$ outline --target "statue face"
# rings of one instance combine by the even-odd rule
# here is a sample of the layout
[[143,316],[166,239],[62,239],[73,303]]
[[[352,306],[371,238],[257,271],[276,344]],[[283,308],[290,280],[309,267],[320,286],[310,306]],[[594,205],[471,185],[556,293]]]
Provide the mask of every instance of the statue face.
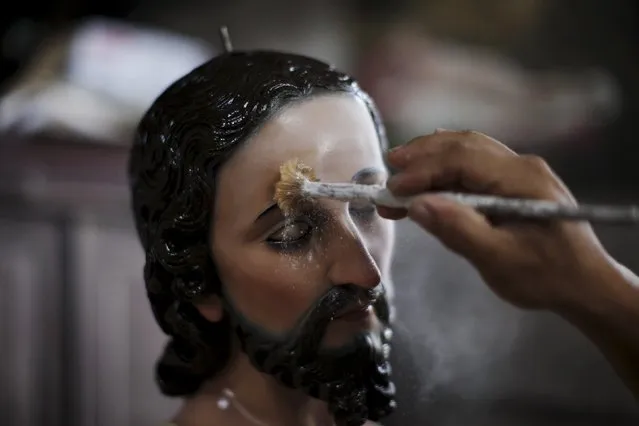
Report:
[[[363,416],[382,416],[387,410],[372,405],[383,405],[389,402],[374,395],[378,391],[392,402],[392,385],[388,380],[387,362],[389,333],[388,300],[391,295],[390,266],[394,233],[392,223],[379,217],[374,207],[367,203],[348,203],[324,200],[286,220],[273,201],[274,187],[279,178],[279,165],[292,158],[298,158],[315,170],[318,178],[325,182],[356,181],[369,184],[384,183],[387,176],[374,124],[364,103],[353,96],[344,94],[316,97],[287,107],[269,121],[219,170],[212,222],[211,249],[228,304],[228,312],[238,326],[245,350],[258,369],[280,376],[285,373],[284,384],[299,387],[336,405],[334,414],[345,412],[344,416],[356,420],[355,410]],[[268,353],[256,354],[266,348]]]

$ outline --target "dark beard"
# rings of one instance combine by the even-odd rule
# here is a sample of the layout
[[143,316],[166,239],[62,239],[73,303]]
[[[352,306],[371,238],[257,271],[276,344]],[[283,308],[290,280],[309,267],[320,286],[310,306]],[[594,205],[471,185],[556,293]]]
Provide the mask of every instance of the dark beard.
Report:
[[[366,290],[353,285],[342,285],[331,288],[308,313],[300,325],[284,338],[280,339],[268,335],[245,319],[225,298],[227,307],[243,349],[256,369],[273,376],[285,386],[303,391],[310,396],[325,401],[338,426],[360,426],[368,420],[377,421],[391,413],[395,408],[395,388],[390,379],[391,370],[389,360],[391,332],[389,305],[381,286],[374,290]],[[358,302],[371,301],[382,326],[381,333],[369,331],[356,336],[352,343],[335,350],[321,349],[321,343],[330,321],[344,309]]]

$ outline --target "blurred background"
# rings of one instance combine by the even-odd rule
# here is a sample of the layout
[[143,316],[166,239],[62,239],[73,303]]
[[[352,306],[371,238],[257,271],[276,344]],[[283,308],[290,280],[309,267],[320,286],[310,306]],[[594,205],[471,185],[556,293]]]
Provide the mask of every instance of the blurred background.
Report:
[[[318,57],[354,74],[380,105],[394,145],[438,128],[479,130],[499,139],[518,151],[543,155],[582,201],[639,203],[636,132],[639,104],[638,16],[636,0],[563,0],[373,0],[97,1],[61,0],[45,3],[21,0],[0,15],[0,426],[152,426],[170,417],[178,402],[160,397],[153,382],[153,364],[165,339],[152,321],[142,284],[143,254],[132,229],[124,167],[134,126],[150,103],[170,82],[219,52],[218,26],[228,25],[235,49],[281,49]],[[634,401],[590,342],[552,315],[517,311],[492,296],[469,266],[407,223],[399,223],[395,268],[400,336],[394,351],[401,407],[387,425],[637,425],[639,417]],[[612,254],[636,272],[639,268],[639,230],[601,227],[596,230]]]

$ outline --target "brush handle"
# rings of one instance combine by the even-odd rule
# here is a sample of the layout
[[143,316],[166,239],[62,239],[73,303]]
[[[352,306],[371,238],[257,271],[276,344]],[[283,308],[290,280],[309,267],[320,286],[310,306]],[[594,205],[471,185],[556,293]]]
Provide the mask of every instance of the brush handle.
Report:
[[[639,224],[639,206],[582,205],[578,206],[571,206],[549,201],[526,199],[518,199],[493,196],[445,192],[434,192],[431,194],[442,196],[468,206],[472,207],[489,216],[511,217],[515,218],[548,220],[555,219],[599,222],[612,223]],[[329,198],[344,201],[366,200],[380,206],[399,208],[407,208],[414,197],[396,197],[387,188],[377,185],[367,185],[344,183],[305,182],[304,192],[312,197]]]

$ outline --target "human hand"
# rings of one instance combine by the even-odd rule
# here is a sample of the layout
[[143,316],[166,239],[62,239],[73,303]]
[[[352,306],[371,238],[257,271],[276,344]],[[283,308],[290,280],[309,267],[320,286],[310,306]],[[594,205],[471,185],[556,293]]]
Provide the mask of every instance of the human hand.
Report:
[[433,195],[418,195],[434,191],[457,191],[520,198],[528,198],[553,201],[572,205],[576,203],[570,192],[542,159],[534,156],[518,155],[496,140],[477,132],[440,131],[434,134],[420,137],[388,153],[388,163],[398,172],[388,181],[388,187],[396,196],[417,196],[407,210],[378,207],[380,215],[389,219],[399,219],[407,216],[432,234],[450,249],[464,257],[474,265],[485,281],[496,294],[516,306],[534,309],[558,309],[562,305],[574,303],[589,292],[597,293],[613,271],[613,262],[602,247],[589,224],[585,222],[553,221],[496,220],[486,217],[470,207]]

